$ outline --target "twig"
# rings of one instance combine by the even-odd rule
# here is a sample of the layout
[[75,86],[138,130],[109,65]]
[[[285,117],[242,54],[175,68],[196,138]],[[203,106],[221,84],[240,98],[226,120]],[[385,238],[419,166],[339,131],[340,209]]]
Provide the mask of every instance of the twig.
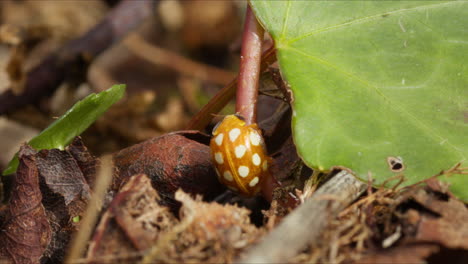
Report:
[[245,118],[245,122],[248,124],[256,123],[256,115],[258,91],[258,86],[260,71],[260,67],[264,30],[257,20],[249,4],[246,11],[245,22],[242,43],[239,74],[239,80],[237,84],[236,113],[237,112]]
[[[284,218],[277,228],[264,237],[262,241],[243,257],[235,263],[287,263],[289,259],[293,257],[301,251],[306,245],[315,243],[330,220],[336,217],[338,213],[365,191],[366,184],[358,180],[347,171],[342,170],[321,187],[303,204]],[[330,196],[335,197],[331,200],[324,200],[323,196]]]
[[218,84],[225,85],[235,77],[234,73],[229,72],[217,68],[192,61],[181,56],[173,52],[152,45],[145,41],[142,37],[135,33],[134,33],[125,38],[124,42],[127,48],[134,54],[155,64],[160,64],[186,75],[195,77],[199,79],[212,82]]
[[17,96],[15,96],[10,88],[0,96],[0,115],[4,114],[24,105],[36,102],[42,97],[52,94],[55,90],[65,79],[69,71],[81,61],[90,62],[99,54],[110,46],[118,41],[123,35],[132,30],[151,14],[153,0],[141,0],[137,1],[129,0],[122,0],[100,23],[81,37],[71,41],[58,51],[51,54],[47,57],[37,66],[27,73],[25,85],[23,93]]
[[[222,110],[226,105],[234,96],[236,92],[237,81],[240,80],[241,77],[238,77],[230,82],[229,84],[222,89],[211,99],[209,103],[204,106],[190,121],[187,127],[188,130],[201,130],[205,128],[210,122],[213,117],[211,114],[215,114]],[[264,51],[261,57],[260,67],[256,66],[254,70],[261,72],[267,69],[269,65],[276,61],[276,51],[273,46],[268,49]],[[250,19],[250,23],[256,22],[255,17]],[[240,66],[244,67],[246,71],[250,66]],[[254,80],[252,79],[246,83],[249,83]],[[243,41],[242,45],[245,45],[244,39]],[[258,75],[257,78],[257,82],[258,84]]]
[[[231,81],[228,85],[223,88],[191,119],[186,129],[189,130],[201,130],[205,128],[211,121],[213,117],[211,114],[217,113],[223,109],[226,105],[235,95],[238,78]],[[272,47],[262,53],[262,62],[260,67],[260,71],[266,70],[269,65],[276,61],[276,51],[274,47]]]
[[76,233],[74,238],[72,241],[70,250],[66,259],[65,263],[74,263],[75,259],[81,258],[93,230],[104,199],[104,197],[112,180],[112,171],[113,165],[111,156],[106,156],[101,159],[101,167],[96,179],[94,193],[88,203],[79,232]]

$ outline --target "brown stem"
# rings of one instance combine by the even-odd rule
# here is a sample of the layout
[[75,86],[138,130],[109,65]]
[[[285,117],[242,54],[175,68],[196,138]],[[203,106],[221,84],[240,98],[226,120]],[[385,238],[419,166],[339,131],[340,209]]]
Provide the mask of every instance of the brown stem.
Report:
[[206,81],[212,82],[218,84],[225,85],[235,78],[235,74],[218,68],[196,62],[183,57],[175,53],[150,44],[137,34],[134,33],[127,36],[123,42],[130,51],[137,56],[153,63],[163,65],[183,74],[197,78]]
[[[238,78],[231,81],[228,85],[223,88],[190,120],[186,130],[203,130],[211,121],[213,117],[212,114],[217,113],[223,109],[228,102],[232,99],[235,94],[235,89],[237,84]],[[271,47],[263,53],[261,58],[262,62],[260,66],[260,71],[263,71],[267,69],[267,67],[276,61],[276,51],[274,47]]]
[[249,124],[256,123],[256,115],[259,77],[263,37],[264,31],[262,27],[258,22],[249,4],[247,7],[245,21],[242,44],[240,61],[239,80],[237,84],[236,112],[245,118],[246,123]]
[[122,0],[100,23],[81,37],[71,41],[58,51],[53,53],[47,57],[37,66],[27,73],[25,87],[23,93],[17,96],[13,94],[10,88],[0,96],[0,115],[4,114],[22,106],[32,103],[38,102],[40,98],[52,94],[55,90],[65,79],[70,70],[80,64],[83,60],[88,63],[110,46],[118,41],[123,35],[132,30],[151,14],[151,10],[153,10],[153,0],[142,0],[138,1],[128,0]]
[[351,203],[363,193],[366,189],[366,184],[358,180],[347,171],[342,170],[323,185],[308,199],[300,206],[283,219],[281,223],[271,232],[264,237],[261,242],[254,247],[234,263],[286,263],[309,244],[314,244],[319,243],[318,239],[328,225],[329,221],[335,218],[347,205]]

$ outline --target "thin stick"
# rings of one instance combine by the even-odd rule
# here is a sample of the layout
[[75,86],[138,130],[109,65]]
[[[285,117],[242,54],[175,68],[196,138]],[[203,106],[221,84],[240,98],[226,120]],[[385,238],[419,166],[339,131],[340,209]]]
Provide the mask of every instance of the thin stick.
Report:
[[[212,114],[215,114],[221,111],[226,105],[234,96],[236,91],[235,89],[237,84],[238,78],[231,81],[228,85],[223,88],[192,118],[187,126],[186,130],[201,130],[205,128],[211,121],[213,117]],[[263,52],[262,61],[260,69],[262,71],[266,70],[269,65],[276,61],[276,51],[274,46]]]
[[112,179],[112,171],[113,165],[111,156],[106,156],[101,159],[101,167],[96,179],[94,192],[88,204],[83,217],[83,220],[80,226],[80,230],[76,234],[71,244],[71,248],[66,259],[65,263],[74,263],[76,260],[81,258],[83,254],[95,225],[101,208],[104,197]]
[[157,47],[146,42],[142,37],[135,33],[133,33],[124,39],[124,43],[131,52],[139,57],[149,61],[155,64],[163,65],[176,71],[202,80],[211,82],[222,85],[228,84],[236,75],[230,72],[190,60],[168,50]]
[[258,91],[258,87],[262,49],[264,31],[262,27],[258,22],[249,4],[247,7],[245,21],[243,36],[240,62],[239,79],[237,86],[236,111],[238,113],[245,118],[246,123],[249,124],[256,123],[256,115]]
[[342,170],[321,187],[303,204],[291,213],[280,223],[278,227],[264,237],[261,242],[236,263],[286,263],[303,249],[306,245],[316,243],[322,232],[327,226],[329,221],[337,216],[339,212],[363,193],[366,188],[366,184],[358,180],[347,171]]
[[[219,113],[234,96],[236,92],[235,88],[238,84],[238,80],[243,80],[242,87],[246,86],[252,94],[254,89],[257,94],[258,77],[259,73],[267,69],[267,67],[276,61],[276,50],[274,46],[264,51],[262,55],[255,55],[254,60],[250,59],[251,54],[243,55],[248,52],[243,50],[247,43],[255,41],[256,43],[247,44],[257,46],[252,52],[261,54],[261,40],[263,40],[263,30],[250,9],[248,6],[248,9],[245,26],[248,30],[244,29],[244,34],[242,44],[241,70],[244,74],[233,80],[216,94],[190,121],[187,127],[188,130],[202,130],[210,123],[213,118],[212,114]],[[255,103],[253,103],[253,109],[245,109],[246,113],[248,111],[255,114]],[[240,113],[246,118],[254,118],[253,116]],[[249,31],[255,32],[254,35],[246,36]],[[248,85],[254,82],[253,90],[250,89]],[[237,105],[245,99],[238,98]],[[243,103],[245,105],[249,104],[253,100],[249,100]],[[253,101],[256,101],[257,96],[255,93]],[[242,112],[245,110],[239,111],[236,104],[236,111]],[[243,63],[248,63],[249,65],[242,66]],[[248,73],[248,69],[253,70]],[[252,78],[248,75],[252,73]]]

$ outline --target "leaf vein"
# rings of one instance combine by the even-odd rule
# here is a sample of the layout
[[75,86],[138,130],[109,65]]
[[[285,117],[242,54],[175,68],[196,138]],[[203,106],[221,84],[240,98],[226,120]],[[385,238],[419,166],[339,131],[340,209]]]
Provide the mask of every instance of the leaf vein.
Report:
[[[407,116],[417,124],[421,128],[433,137],[443,141],[448,139],[444,138],[418,118],[410,113],[403,107],[397,104],[392,100],[385,95],[379,88],[367,81],[327,61],[292,47],[288,46],[283,48],[299,54],[310,60],[317,62],[320,64],[330,67],[352,79],[354,79],[363,84],[367,87],[372,89],[380,96],[388,102],[389,106],[395,110],[395,111]],[[464,158],[466,158],[462,150],[453,145],[449,142],[447,145],[458,153]]]
[[453,4],[461,1],[455,0],[456,1],[449,2],[426,5],[416,7],[412,8],[401,9],[383,13],[376,14],[374,15],[356,19],[343,23],[327,27],[314,30],[310,32],[304,34],[288,41],[288,44],[291,44],[300,40],[316,34],[325,32],[338,29],[344,27],[353,25],[378,19],[382,18],[383,15],[397,14],[400,13],[416,11],[426,9],[440,7],[440,6]]
[[285,36],[286,30],[288,23],[290,10],[292,3],[290,0],[288,0],[287,5],[287,7],[285,12],[283,25],[282,30],[280,37],[281,40],[283,40]]

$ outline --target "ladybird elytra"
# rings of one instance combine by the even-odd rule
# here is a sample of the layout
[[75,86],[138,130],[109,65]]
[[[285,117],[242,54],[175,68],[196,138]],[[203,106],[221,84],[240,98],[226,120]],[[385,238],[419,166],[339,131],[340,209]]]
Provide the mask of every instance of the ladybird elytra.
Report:
[[270,160],[266,152],[260,130],[256,124],[246,125],[245,121],[238,115],[227,115],[213,130],[213,136],[210,143],[211,154],[215,170],[221,183],[225,184],[228,188],[232,190],[248,196],[253,196],[259,191],[262,183],[269,175],[268,168]]

